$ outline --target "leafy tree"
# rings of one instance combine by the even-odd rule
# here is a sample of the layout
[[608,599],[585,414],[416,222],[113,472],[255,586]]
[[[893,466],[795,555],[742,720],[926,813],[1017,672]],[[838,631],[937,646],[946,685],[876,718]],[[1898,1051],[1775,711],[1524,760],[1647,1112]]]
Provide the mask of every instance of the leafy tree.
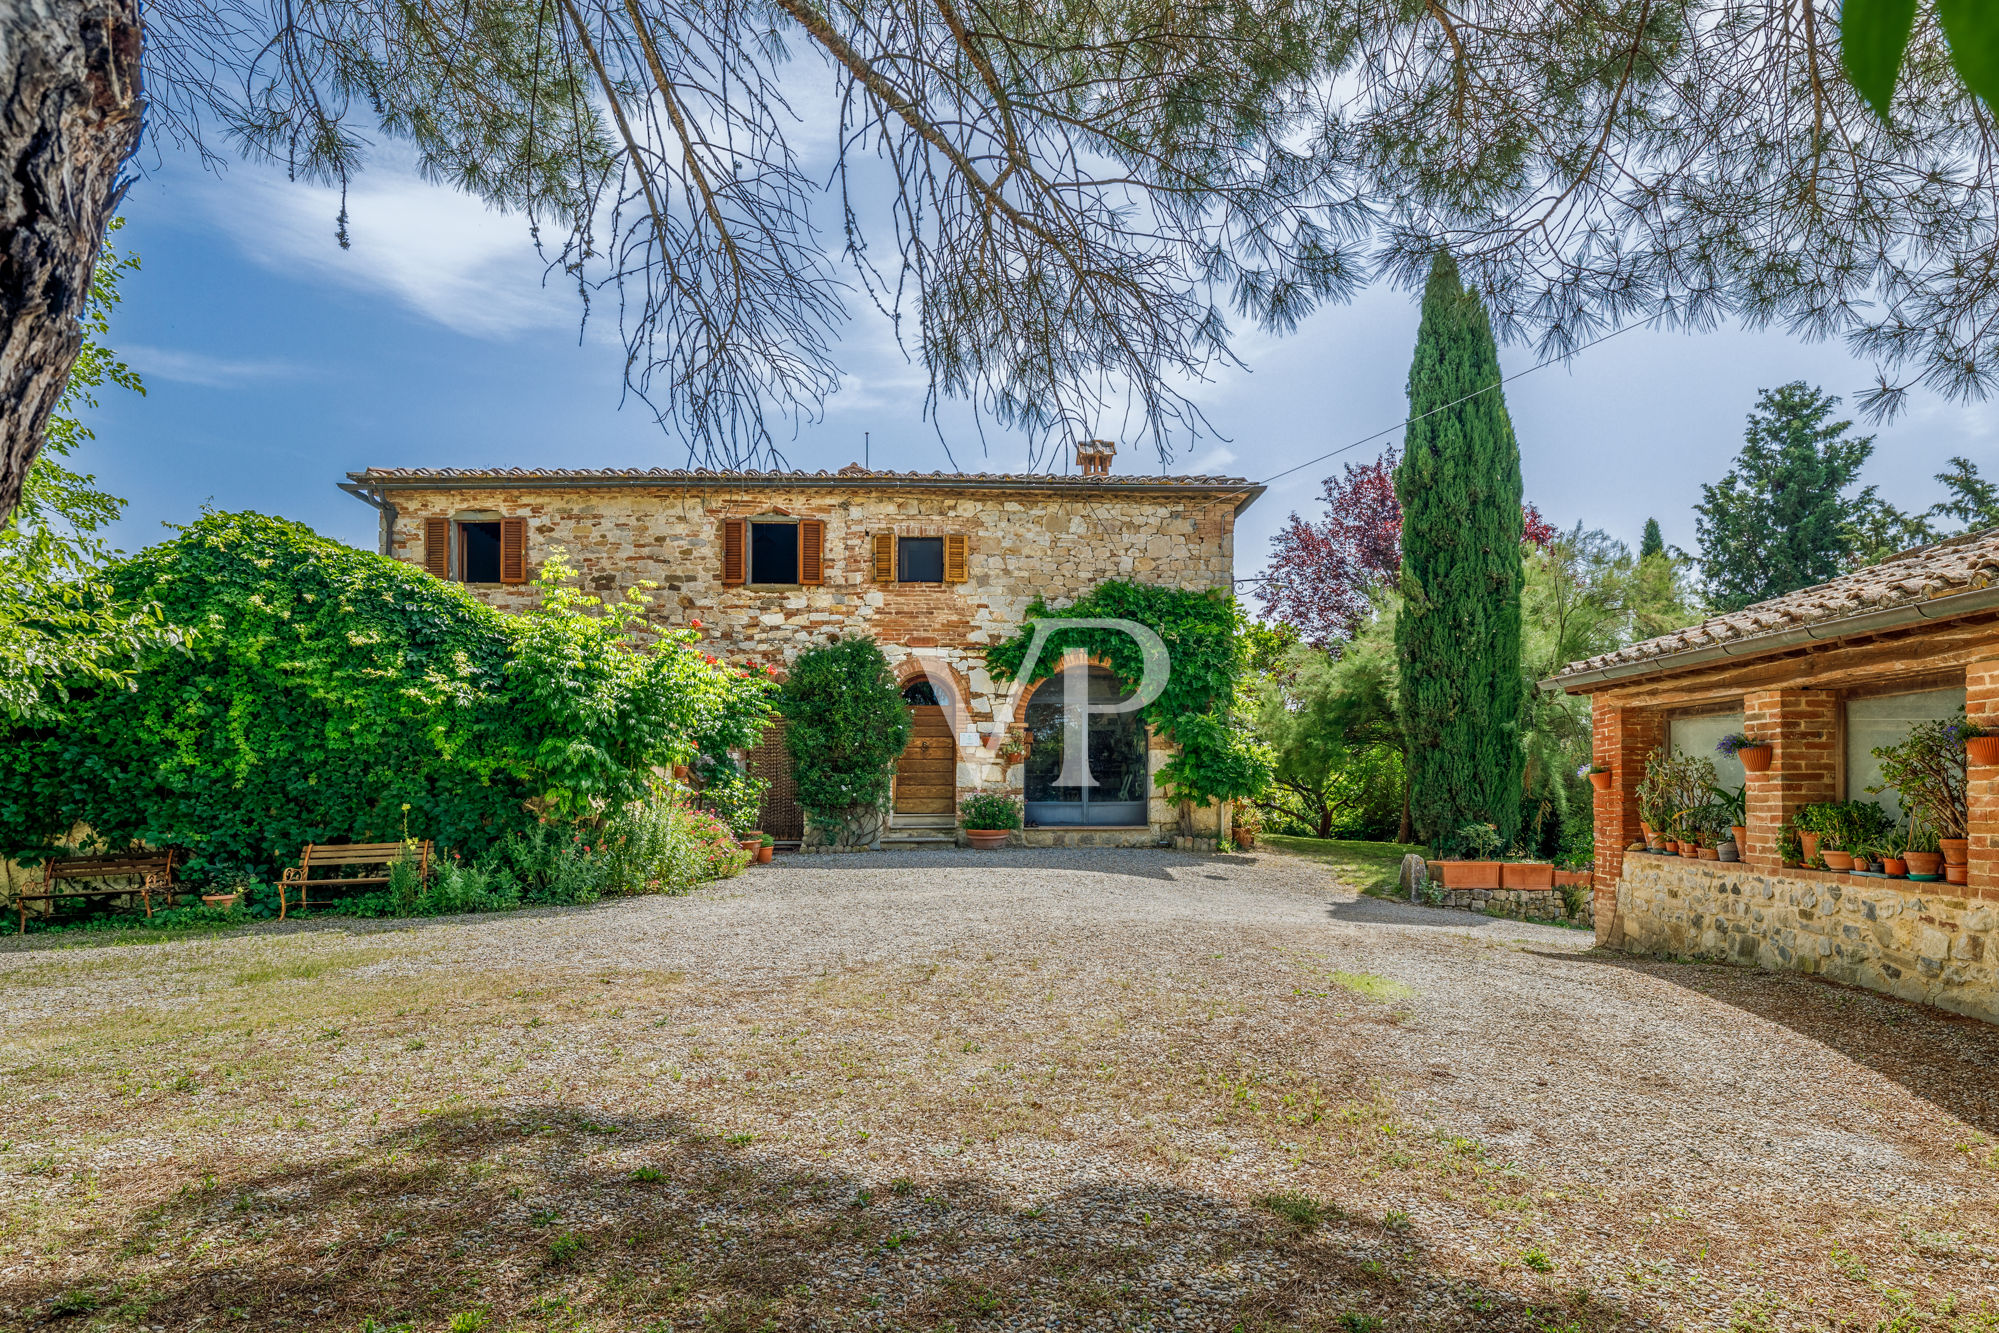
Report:
[[873,841],[878,834],[879,813],[888,807],[896,765],[909,740],[912,719],[890,667],[874,638],[857,635],[810,647],[798,654],[782,687],[780,708],[787,722],[785,739],[792,762],[798,802],[809,818],[842,842]]
[[1872,487],[1856,496],[1846,495],[1873,450],[1873,436],[1848,438],[1852,421],[1831,419],[1840,400],[1798,380],[1760,394],[1757,407],[1748,417],[1744,447],[1721,483],[1703,486],[1703,500],[1696,507],[1701,574],[1711,606],[1723,613],[1829,579],[1840,573],[1856,544],[1849,516],[1876,503]]
[[1949,459],[1949,469],[1934,478],[1951,492],[1951,497],[1931,507],[1927,514],[1930,519],[1951,518],[1971,529],[1999,525],[1999,484],[1982,478],[1975,463],[1961,455]]
[[127,680],[140,654],[177,641],[152,607],[115,606],[99,573],[111,552],[99,534],[122,514],[124,501],[97,488],[96,479],[61,462],[94,437],[77,413],[97,405],[97,393],[107,385],[143,394],[143,382],[103,341],[120,297],[120,279],[139,270],[138,256],[104,249],[93,271],[74,371],[49,423],[45,448],[29,471],[18,509],[0,528],[0,632],[9,648],[0,658],[0,717],[44,720],[76,681],[114,686]]
[[0,853],[35,852],[85,824],[103,845],[186,846],[196,870],[240,869],[268,877],[308,842],[426,836],[471,856],[547,817],[569,825],[644,798],[653,769],[691,759],[698,743],[748,744],[760,727],[769,681],[708,662],[676,631],[643,649],[631,635],[644,616],[635,602],[608,607],[562,583],[569,571],[559,558],[543,564],[540,606],[522,616],[503,613],[405,563],[353,549],[288,521],[251,514],[207,514],[166,542],[110,566],[105,581],[119,605],[155,603],[186,640],[185,650],[154,652],[128,682],[74,688],[53,717],[0,732]]
[[1502,395],[1496,349],[1485,312],[1476,295],[1464,289],[1449,254],[1440,254],[1431,268],[1409,381],[1410,421],[1396,484],[1403,515],[1401,589],[1404,601],[1397,629],[1401,717],[1408,747],[1410,802],[1415,829],[1431,845],[1448,847],[1457,829],[1469,823],[1490,824],[1509,842],[1518,824],[1521,775],[1521,608],[1523,524],[1519,451]]
[[[1343,476],[1326,478],[1322,484],[1327,516],[1311,523],[1292,513],[1285,528],[1273,537],[1267,576],[1256,593],[1264,614],[1293,627],[1306,642],[1328,649],[1350,636],[1372,616],[1375,589],[1398,576],[1401,564],[1402,514],[1394,489],[1398,454],[1392,447],[1369,465],[1346,465]],[[1545,546],[1557,533],[1531,504],[1523,506],[1523,538],[1534,546]]]
[[1644,527],[1638,556],[1641,560],[1666,553],[1660,526],[1656,518],[1648,517]]

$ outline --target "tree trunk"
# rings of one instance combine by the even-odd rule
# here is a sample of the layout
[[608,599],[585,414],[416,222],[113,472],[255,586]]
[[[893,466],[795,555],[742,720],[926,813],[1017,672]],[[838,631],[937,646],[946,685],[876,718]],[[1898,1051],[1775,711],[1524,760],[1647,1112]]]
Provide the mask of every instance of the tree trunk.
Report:
[[141,129],[140,70],[141,29],[135,0],[0,0],[0,523],[14,511],[26,473],[40,449],[47,420],[62,394],[80,346],[90,278],[107,222],[123,190],[119,171],[137,145]]

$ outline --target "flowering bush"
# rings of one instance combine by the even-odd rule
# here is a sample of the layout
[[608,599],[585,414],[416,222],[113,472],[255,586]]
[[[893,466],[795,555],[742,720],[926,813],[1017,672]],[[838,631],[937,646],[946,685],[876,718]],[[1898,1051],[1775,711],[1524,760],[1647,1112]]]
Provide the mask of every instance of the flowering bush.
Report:
[[1771,742],[1743,733],[1731,733],[1722,737],[1715,746],[1716,753],[1733,759],[1742,749],[1759,748],[1768,748]]

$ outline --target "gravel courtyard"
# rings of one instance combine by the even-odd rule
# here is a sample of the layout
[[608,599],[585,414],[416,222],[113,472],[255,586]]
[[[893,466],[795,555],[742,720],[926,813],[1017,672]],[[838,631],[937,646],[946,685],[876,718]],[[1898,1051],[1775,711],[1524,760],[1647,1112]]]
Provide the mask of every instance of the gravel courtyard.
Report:
[[1114,1329],[1280,1330],[1999,1330],[1999,1029],[1800,978],[1595,953],[1588,934],[1361,899],[1322,865],[1290,857],[1083,851],[792,857],[690,895],[485,918],[285,923],[234,936],[116,947],[37,936],[0,945],[0,1328],[402,1330]]

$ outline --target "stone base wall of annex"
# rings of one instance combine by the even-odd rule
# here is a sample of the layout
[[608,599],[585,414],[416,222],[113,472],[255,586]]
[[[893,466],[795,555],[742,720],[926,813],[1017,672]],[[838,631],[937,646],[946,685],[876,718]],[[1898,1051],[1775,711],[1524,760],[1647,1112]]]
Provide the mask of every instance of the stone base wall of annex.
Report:
[[1959,885],[1878,879],[1794,869],[1771,873],[1749,865],[1704,862],[1644,853],[1626,854],[1615,890],[1615,915],[1608,923],[1598,902],[1599,942],[1627,952],[1687,957],[1811,974],[1995,1022],[1999,1015],[1999,904],[1968,897]]

